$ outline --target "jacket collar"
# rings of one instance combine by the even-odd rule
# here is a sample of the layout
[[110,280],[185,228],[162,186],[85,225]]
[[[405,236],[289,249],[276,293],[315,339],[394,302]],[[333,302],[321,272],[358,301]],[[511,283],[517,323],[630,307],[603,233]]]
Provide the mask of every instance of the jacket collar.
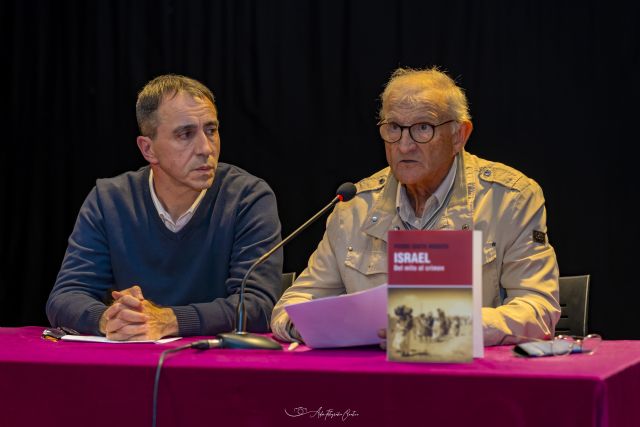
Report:
[[[459,161],[455,179],[449,201],[438,215],[430,228],[435,230],[444,229],[456,230],[467,229],[473,229],[473,198],[475,194],[475,179],[473,159],[464,151],[457,156]],[[399,184],[389,167],[387,171],[386,182],[379,195],[375,200],[372,207],[369,211],[365,222],[361,227],[361,231],[375,238],[387,241],[387,230],[404,230],[402,222],[396,210],[396,201],[397,189]]]

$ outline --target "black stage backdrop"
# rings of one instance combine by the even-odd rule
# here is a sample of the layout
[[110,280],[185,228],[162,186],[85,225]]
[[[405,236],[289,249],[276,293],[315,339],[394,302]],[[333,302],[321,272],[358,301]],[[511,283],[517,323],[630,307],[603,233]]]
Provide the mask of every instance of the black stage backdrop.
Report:
[[[222,161],[233,163],[268,181],[277,195],[284,235],[290,232],[329,201],[340,183],[361,179],[385,166],[384,150],[375,126],[379,92],[395,67],[442,65],[468,92],[475,129],[466,149],[474,154],[511,165],[540,182],[546,194],[550,240],[557,252],[562,275],[592,274],[590,329],[609,339],[638,338],[638,233],[636,173],[639,51],[636,8],[602,1],[561,2],[529,1],[289,1],[13,1],[0,2],[0,25],[4,80],[2,142],[0,233],[0,322],[2,326],[45,324],[44,306],[61,262],[79,207],[97,178],[112,176],[145,165],[134,141],[137,134],[134,107],[137,92],[148,80],[162,73],[180,73],[199,79],[214,91],[221,116]],[[300,272],[322,236],[325,222],[321,220],[285,249],[285,270]]]

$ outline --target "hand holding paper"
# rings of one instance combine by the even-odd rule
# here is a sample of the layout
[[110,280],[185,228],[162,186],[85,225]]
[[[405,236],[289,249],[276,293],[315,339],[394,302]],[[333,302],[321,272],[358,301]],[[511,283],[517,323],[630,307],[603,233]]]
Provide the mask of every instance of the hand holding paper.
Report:
[[378,331],[387,326],[387,285],[382,285],[371,289],[355,293],[313,300],[306,302],[290,305],[284,308],[307,345],[312,348],[320,348],[341,347],[378,344],[381,340],[378,336]]

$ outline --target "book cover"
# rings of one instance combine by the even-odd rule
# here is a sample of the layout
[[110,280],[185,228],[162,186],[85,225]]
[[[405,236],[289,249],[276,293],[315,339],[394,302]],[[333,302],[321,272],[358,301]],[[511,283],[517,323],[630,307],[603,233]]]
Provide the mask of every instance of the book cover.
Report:
[[471,362],[474,357],[482,357],[481,298],[481,263],[480,252],[481,232],[477,231],[389,231],[388,244],[388,330],[387,353],[388,360],[408,362]]

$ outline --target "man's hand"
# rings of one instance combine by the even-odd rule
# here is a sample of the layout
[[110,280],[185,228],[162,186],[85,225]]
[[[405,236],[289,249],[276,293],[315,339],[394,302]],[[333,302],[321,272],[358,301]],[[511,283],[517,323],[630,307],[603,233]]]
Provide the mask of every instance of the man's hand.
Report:
[[108,339],[124,341],[133,340],[156,340],[166,336],[178,334],[178,323],[172,309],[159,307],[150,302],[145,300],[140,287],[136,285],[125,290],[112,292],[114,302],[103,314],[100,320],[100,331],[105,334]]
[[386,335],[387,330],[385,329],[382,329],[378,330],[378,337],[384,340],[380,342],[380,346],[382,349],[386,349],[387,344]]
[[288,331],[290,336],[296,341],[303,343],[304,341],[301,336],[300,334],[292,323],[291,323]]

